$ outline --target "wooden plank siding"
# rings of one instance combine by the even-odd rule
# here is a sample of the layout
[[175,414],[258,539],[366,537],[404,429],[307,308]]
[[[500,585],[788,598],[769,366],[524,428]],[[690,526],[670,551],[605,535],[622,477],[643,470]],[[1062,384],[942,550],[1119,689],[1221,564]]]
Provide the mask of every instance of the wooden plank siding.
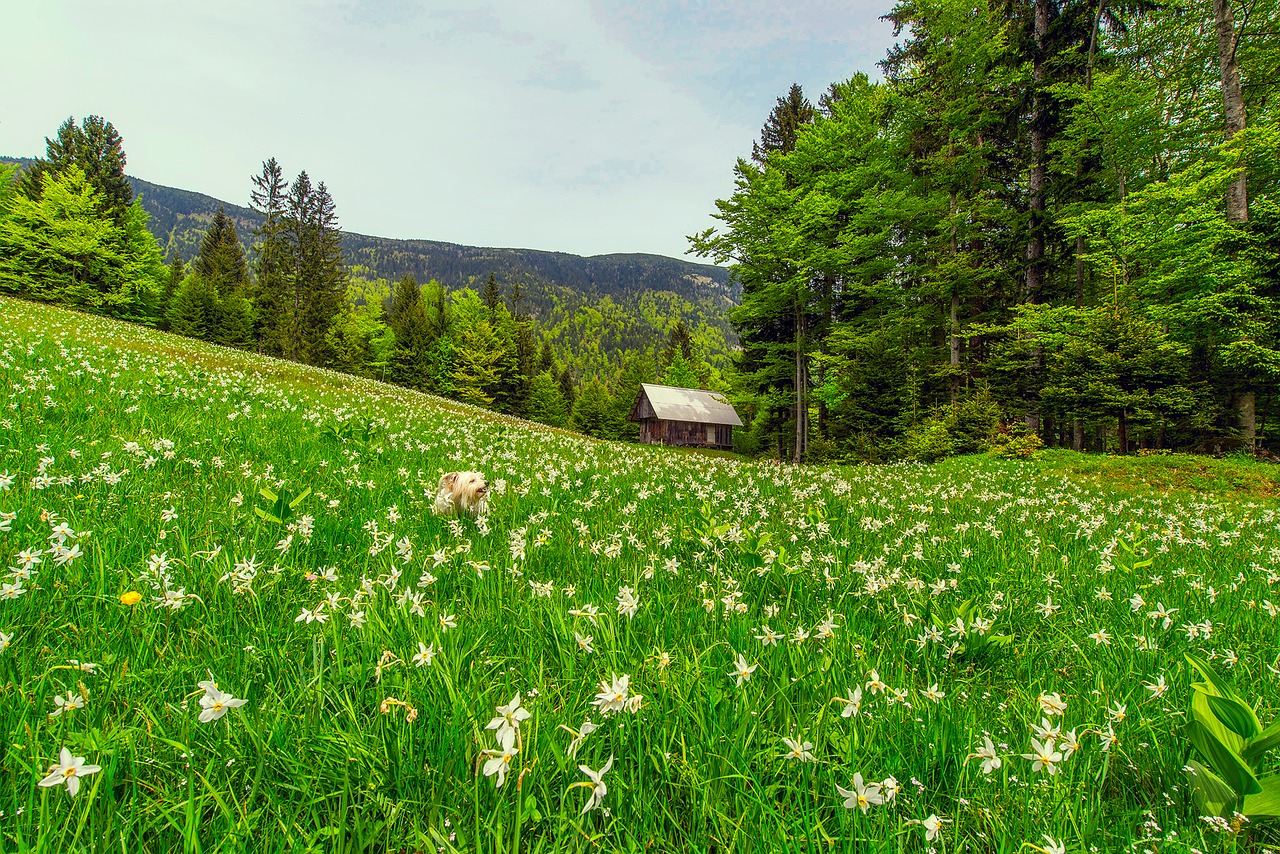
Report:
[[698,422],[668,421],[651,417],[639,420],[640,430],[640,442],[648,444],[661,444],[673,446],[704,447],[728,450],[732,449],[732,426],[726,425],[703,424]]

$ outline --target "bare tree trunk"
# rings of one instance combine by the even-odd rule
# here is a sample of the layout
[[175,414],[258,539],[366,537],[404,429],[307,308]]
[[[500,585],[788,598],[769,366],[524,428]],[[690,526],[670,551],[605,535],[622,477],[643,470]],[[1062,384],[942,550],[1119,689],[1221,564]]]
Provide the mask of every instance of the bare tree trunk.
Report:
[[[1236,55],[1238,42],[1233,12],[1230,0],[1213,0],[1226,134],[1228,141],[1244,129],[1246,123],[1240,74]],[[1229,186],[1227,194],[1227,218],[1229,222],[1238,223],[1246,222],[1248,218],[1246,175],[1243,169],[1237,180]]]
[[[1050,0],[1034,0],[1034,36],[1035,50],[1032,79],[1032,110],[1030,136],[1032,160],[1028,183],[1029,199],[1029,233],[1026,254],[1026,301],[1033,304],[1039,301],[1044,282],[1043,262],[1045,247],[1043,225],[1045,205],[1044,196],[1047,179],[1046,156],[1045,111],[1043,89],[1045,74],[1045,42],[1049,25]],[[1027,431],[1038,434],[1042,425],[1039,410],[1037,405],[1024,416]],[[1038,346],[1033,353],[1037,370],[1043,364],[1043,351]]]
[[[1213,0],[1222,95],[1223,99],[1226,139],[1230,140],[1245,128],[1246,121],[1237,55],[1238,40],[1231,0]],[[1256,391],[1250,387],[1237,394],[1237,408],[1243,446],[1248,451],[1255,451],[1257,440]],[[1229,223],[1245,223],[1248,219],[1248,202],[1246,174],[1243,167],[1239,176],[1227,189],[1226,214]]]
[[807,442],[807,411],[808,407],[806,389],[807,381],[804,360],[804,332],[805,316],[797,301],[795,350],[796,354],[796,367],[795,382],[796,404],[795,418],[796,436],[794,462],[799,464],[803,460]]
[[1083,424],[1081,419],[1077,418],[1072,421],[1072,446],[1073,450],[1078,452],[1083,450],[1084,440]]
[[1121,410],[1118,419],[1118,430],[1117,435],[1118,453],[1123,455],[1128,453],[1128,432],[1127,411]]
[[[960,326],[958,317],[959,305],[959,296],[958,285],[953,282],[950,305],[949,327],[950,341],[950,363],[952,371],[951,384],[951,403],[954,407],[958,400],[961,383],[959,367],[960,363]],[[952,189],[950,196],[951,227],[950,232],[950,253],[953,260],[958,254],[956,215],[958,205],[956,192]]]

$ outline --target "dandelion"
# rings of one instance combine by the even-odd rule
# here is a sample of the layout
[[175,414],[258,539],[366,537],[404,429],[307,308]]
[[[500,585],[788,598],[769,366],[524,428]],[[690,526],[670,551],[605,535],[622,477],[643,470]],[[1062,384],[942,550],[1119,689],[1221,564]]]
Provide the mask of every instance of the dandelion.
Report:
[[844,799],[843,806],[847,809],[859,809],[864,815],[872,805],[880,805],[884,803],[884,799],[879,782],[865,783],[861,773],[855,773],[853,780],[853,790],[845,789],[837,784],[836,789]]
[[142,599],[142,593],[132,590],[124,593],[120,596],[120,604],[127,606],[132,606],[138,604]]
[[46,788],[65,784],[69,793],[73,798],[78,792],[81,778],[97,773],[102,769],[97,765],[85,764],[85,757],[74,757],[67,748],[63,747],[60,751],[59,763],[51,767],[46,776],[38,782],[38,786]]
[[749,680],[752,674],[757,669],[758,664],[749,665],[742,654],[738,653],[737,658],[730,672],[730,676],[736,676],[736,686],[740,687],[744,682]]

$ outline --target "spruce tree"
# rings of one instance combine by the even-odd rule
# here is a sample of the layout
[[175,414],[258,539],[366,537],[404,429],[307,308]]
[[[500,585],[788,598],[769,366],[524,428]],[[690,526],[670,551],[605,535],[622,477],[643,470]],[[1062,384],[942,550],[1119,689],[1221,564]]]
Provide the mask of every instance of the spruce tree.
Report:
[[481,293],[481,298],[483,302],[489,310],[491,318],[496,311],[498,307],[502,302],[502,293],[501,286],[497,283],[495,274],[491,272],[488,277]]
[[124,225],[126,212],[133,198],[132,188],[124,172],[126,160],[122,138],[111,123],[99,116],[92,115],[85,118],[81,126],[77,126],[74,117],[68,117],[59,128],[55,138],[46,138],[46,157],[36,161],[24,176],[21,187],[29,199],[38,200],[42,193],[47,174],[61,174],[74,165],[81,170],[89,184],[97,190],[104,210],[119,227]]
[[284,237],[285,202],[288,189],[282,169],[274,157],[263,163],[263,171],[252,179],[254,189],[251,194],[250,206],[264,218],[255,231],[253,300],[255,308],[254,335],[260,351],[273,355],[283,355],[290,332],[292,301],[290,294],[289,253]]
[[159,325],[162,330],[169,330],[168,314],[175,296],[186,274],[185,264],[176,252],[168,268],[168,272],[160,302],[160,314]]

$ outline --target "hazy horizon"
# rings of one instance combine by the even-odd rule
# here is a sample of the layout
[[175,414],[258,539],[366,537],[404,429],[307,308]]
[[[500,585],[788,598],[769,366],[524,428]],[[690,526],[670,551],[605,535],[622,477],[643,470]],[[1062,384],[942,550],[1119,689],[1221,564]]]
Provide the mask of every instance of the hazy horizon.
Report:
[[[461,9],[404,0],[253,4],[237,0],[212,8],[181,8],[150,1],[104,5],[66,0],[15,8],[7,18],[15,38],[0,57],[0,72],[12,84],[0,93],[0,153],[16,157],[41,156],[45,140],[67,116],[103,115],[124,137],[130,176],[244,206],[261,161],[276,156],[290,177],[303,169],[330,186],[345,230],[373,236],[589,255],[639,253],[685,257],[686,235],[713,225],[714,201],[732,193],[735,158],[746,156],[776,98],[797,81],[815,101],[828,84],[861,71],[874,75],[892,32],[879,18],[890,7],[826,2],[804,3],[781,14],[761,2],[691,5],[664,1],[635,7],[612,0],[533,4],[490,3]],[[46,61],[56,45],[59,63]]]

